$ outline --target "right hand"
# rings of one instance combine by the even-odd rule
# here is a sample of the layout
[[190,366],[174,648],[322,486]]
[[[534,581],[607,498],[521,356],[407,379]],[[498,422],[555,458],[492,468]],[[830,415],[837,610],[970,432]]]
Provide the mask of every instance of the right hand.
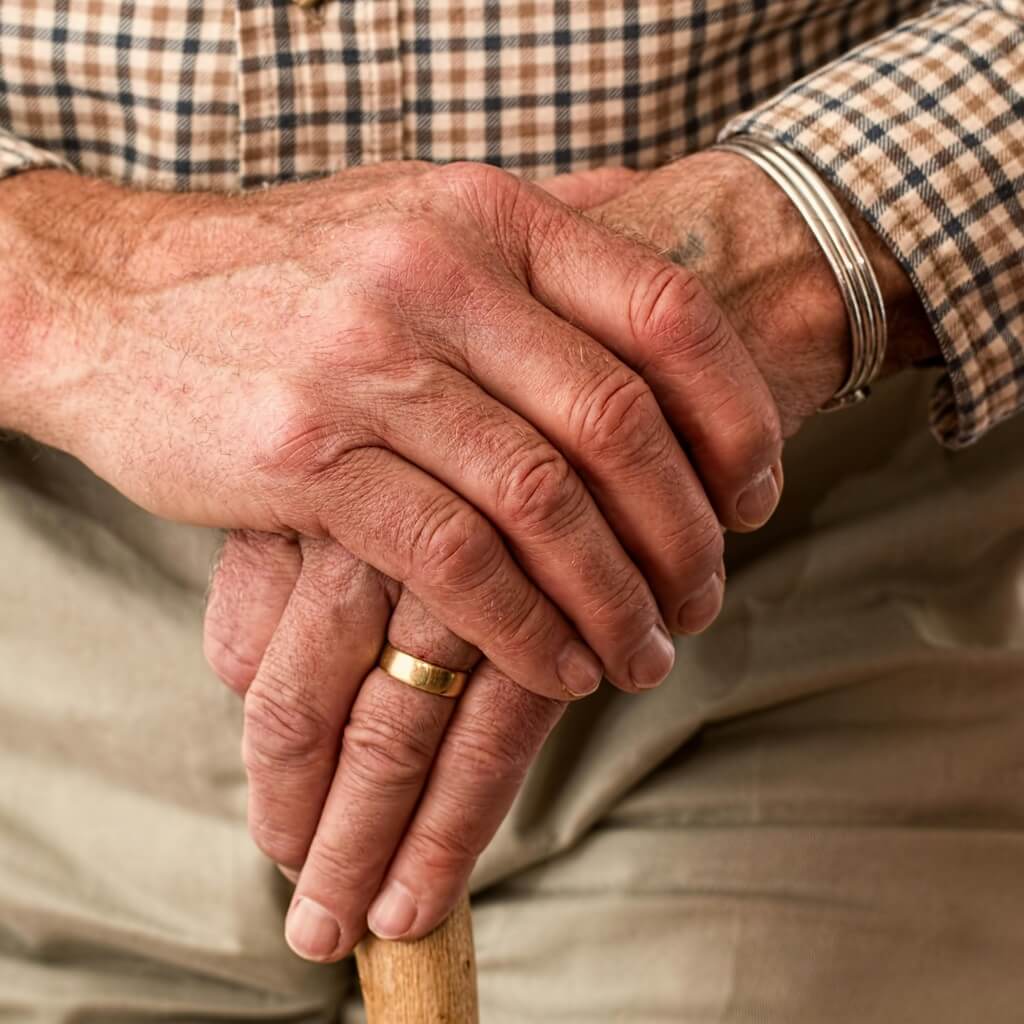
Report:
[[[162,516],[204,524],[334,540],[416,594],[454,633],[481,649],[501,671],[539,694],[561,699],[592,691],[603,673],[626,690],[655,685],[671,668],[672,648],[662,620],[678,626],[688,602],[721,575],[721,522],[736,526],[735,499],[748,481],[780,457],[778,418],[770,394],[743,346],[697,279],[641,245],[590,222],[535,187],[485,166],[387,165],[243,197],[134,193],[47,170],[3,186],[37,189],[36,203],[61,239],[61,255],[33,298],[55,354],[33,374],[38,399],[49,403],[40,439],[69,450],[137,503]],[[659,408],[701,407],[706,429],[728,438],[729,465],[699,465],[707,495]],[[717,402],[719,365],[743,368],[732,402]]]

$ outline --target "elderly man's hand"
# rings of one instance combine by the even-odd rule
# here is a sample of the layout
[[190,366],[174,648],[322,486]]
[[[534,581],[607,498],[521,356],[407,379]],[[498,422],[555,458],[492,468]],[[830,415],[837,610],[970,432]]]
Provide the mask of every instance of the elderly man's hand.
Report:
[[[506,813],[528,765],[565,705],[522,691],[487,662],[480,664],[458,705],[404,687],[372,668],[386,633],[393,644],[430,661],[469,669],[477,653],[434,622],[414,598],[333,544],[234,533],[227,542],[212,593],[206,628],[210,658],[233,687],[246,695],[246,752],[251,784],[250,823],[259,844],[299,880],[288,926],[289,941],[304,955],[331,960],[348,952],[369,924],[386,937],[415,937],[431,930],[449,910],[473,864]],[[646,176],[606,171],[552,180],[547,187],[565,200],[585,207],[612,194],[613,200],[591,213],[703,272],[769,379],[790,433],[830,394],[846,372],[845,312],[827,266],[788,201],[755,168],[724,154],[702,154]],[[866,234],[901,334],[895,362],[927,355],[929,342],[900,271]],[[389,626],[384,625],[395,600],[399,606]]]
[[[432,618],[415,597],[329,541],[289,540],[276,535],[235,532],[228,536],[213,581],[206,617],[206,646],[212,662],[232,689],[245,697],[244,757],[249,778],[249,828],[256,842],[297,884],[285,931],[297,953],[314,960],[332,961],[350,952],[369,925],[385,937],[421,936],[450,912],[476,860],[506,814],[532,760],[566,705],[520,688]],[[384,639],[411,654],[455,669],[474,670],[464,693],[455,701],[407,687],[374,667]],[[386,873],[393,884],[381,889]]]
[[[575,212],[538,189],[488,166],[395,165],[241,197],[136,193],[54,171],[33,172],[4,185],[2,221],[15,254],[3,268],[34,268],[1,292],[11,323],[29,323],[30,334],[12,346],[8,425],[65,448],[146,509],[178,520],[334,540],[417,594],[431,611],[511,677],[542,695],[561,699],[592,692],[603,675],[631,692],[661,682],[674,658],[667,630],[699,630],[717,614],[721,596],[721,523],[737,528],[758,526],[771,512],[774,492],[762,493],[780,454],[779,420],[769,390],[744,347],[696,276]],[[691,441],[697,466],[683,453]]]

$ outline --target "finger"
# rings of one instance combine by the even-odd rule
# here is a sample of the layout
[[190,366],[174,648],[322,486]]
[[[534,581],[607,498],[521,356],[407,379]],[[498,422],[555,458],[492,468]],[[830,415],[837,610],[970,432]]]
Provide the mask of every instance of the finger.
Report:
[[391,610],[389,591],[377,572],[330,541],[303,542],[303,567],[283,615],[245,699],[243,754],[249,781],[249,829],[259,848],[280,865],[297,870],[303,863],[334,773],[343,726],[362,680],[378,658]]
[[647,175],[627,167],[605,167],[550,177],[536,182],[540,187],[563,203],[581,210],[586,210],[617,198],[628,189],[634,186]]
[[510,555],[494,528],[475,508],[426,473],[393,454],[378,448],[360,448],[345,455],[320,475],[310,496],[320,523],[344,547],[412,590],[442,623],[482,651],[509,675],[543,694],[562,699],[592,692],[600,682],[602,665],[563,616],[526,576]]
[[695,274],[660,257],[657,253],[562,207],[538,207],[527,242],[532,292],[549,308],[602,342],[647,379],[665,414],[686,443],[723,524],[731,529],[752,529],[762,524],[774,508],[780,476],[772,471],[780,461],[782,444],[779,416],[770,392],[748,351],[722,311]]
[[212,576],[204,620],[203,650],[208,663],[224,683],[240,695],[244,695],[257,672],[265,651],[285,609],[301,568],[301,555],[297,541],[281,535],[251,531],[235,530],[227,534]]
[[[459,411],[455,421],[438,418],[435,407],[412,401],[388,428],[387,439],[398,452],[451,487],[483,512],[507,540],[519,565],[575,625],[604,666],[606,676],[624,689],[643,689],[661,682],[673,665],[674,650],[653,594],[578,476],[558,451],[529,424],[454,371],[437,383],[446,404]],[[689,474],[685,484],[702,493],[648,391],[651,413],[663,431],[645,450],[600,466],[602,451],[571,436],[584,465],[601,467],[603,488],[613,499],[609,504],[666,571],[681,568],[658,549],[676,533],[677,484],[684,471]],[[571,448],[557,409],[544,404],[540,386],[535,400],[518,395],[510,388],[505,401],[519,403],[565,449]],[[562,348],[553,361],[538,337],[530,372],[542,381],[546,372],[566,372],[573,360]],[[600,362],[617,367],[647,390],[640,378],[601,350]],[[721,545],[720,532],[709,508],[710,541]],[[669,519],[671,529],[659,531],[650,524],[661,517]],[[565,418],[571,419],[572,403],[566,403]]]
[[[457,702],[409,687],[376,668],[364,681],[345,728],[341,755],[325,807],[301,873],[286,924],[286,938],[295,951],[309,960],[334,960],[348,953],[365,932],[365,913],[419,798],[436,751]],[[403,651],[453,670],[470,670],[480,655],[436,622],[408,591],[400,599],[389,627],[388,641]]]
[[[467,335],[471,369],[496,399],[536,426],[575,467],[604,515],[655,594],[665,621],[677,632],[699,632],[717,616],[722,600],[722,535],[720,525],[703,487],[644,379],[609,351],[538,304],[525,305],[512,293],[504,310],[496,308],[493,323],[500,325],[514,318],[518,331],[529,338],[530,358],[524,361],[515,347],[503,343],[498,329],[481,324]],[[623,608],[619,594],[612,593],[605,604],[590,606],[599,612],[602,621],[582,620],[556,597],[604,663],[610,678],[620,686],[660,681],[672,666],[671,653],[657,654],[665,634],[649,633],[653,622],[641,622],[645,610],[634,603]],[[622,665],[640,654],[646,637],[649,651],[645,656],[648,674],[622,672]],[[516,474],[516,452],[510,452],[508,481],[531,481],[529,474]],[[486,433],[479,427],[469,436],[477,447]],[[607,640],[602,647],[593,638],[594,629]],[[561,513],[563,506],[551,504],[551,513]],[[504,519],[498,525],[508,534]]]
[[461,895],[474,864],[492,838],[509,809],[532,762],[566,705],[539,697],[519,687],[486,662],[475,673],[472,684],[459,701],[432,768],[427,787],[368,913],[368,924],[377,936],[390,939],[417,938],[429,932],[447,916]]

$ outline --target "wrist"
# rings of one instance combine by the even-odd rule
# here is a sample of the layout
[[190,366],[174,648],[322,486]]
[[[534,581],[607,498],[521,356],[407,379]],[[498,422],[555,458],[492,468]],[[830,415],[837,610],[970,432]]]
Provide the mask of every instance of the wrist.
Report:
[[[704,157],[722,162],[731,158],[747,167],[734,167],[735,187],[725,190],[726,201],[720,207],[721,220],[732,223],[741,240],[722,268],[745,265],[744,252],[757,252],[757,242],[746,223],[751,211],[758,211],[761,233],[773,241],[766,254],[762,248],[762,264],[767,254],[768,264],[754,267],[746,274],[776,285],[761,289],[762,303],[753,303],[763,323],[770,325],[759,340],[773,352],[788,352],[795,372],[810,359],[822,370],[820,382],[823,388],[827,370],[833,373],[842,365],[841,383],[848,379],[852,354],[850,317],[835,273],[797,206],[772,177],[746,157],[712,150]],[[917,294],[907,274],[869,224],[841,197],[835,197],[853,228],[874,271],[889,324],[881,376],[925,360],[937,352],[937,344]],[[822,403],[836,392],[832,389],[818,393]]]
[[0,183],[0,250],[5,254],[0,266],[0,355],[5,371],[0,377],[0,425],[56,445],[68,431],[65,422],[76,397],[76,383],[88,361],[84,334],[77,322],[83,309],[89,307],[82,280],[87,263],[82,250],[91,234],[73,208],[79,181],[70,173],[54,170],[24,172]]
[[[733,322],[774,394],[787,436],[834,395],[850,373],[851,344],[848,314],[832,269],[798,210],[777,184],[746,157],[710,149],[670,164],[648,177],[626,207],[618,203],[611,211],[611,222],[643,233],[671,258],[697,272]],[[911,282],[884,244],[861,218],[848,208],[847,213],[865,245],[881,285],[890,324],[888,354],[883,372],[891,372],[928,357],[936,343]]]
[[0,183],[0,249],[6,256],[0,265],[0,360],[5,368],[0,378],[0,425],[75,454],[75,441],[86,429],[104,421],[100,393],[116,318],[115,301],[125,281],[123,272],[146,214],[146,195],[58,170],[24,172]]
[[888,340],[885,360],[881,373],[883,377],[941,357],[941,351],[918,293],[906,272],[880,237],[848,203],[839,199],[859,236],[874,270],[884,299],[888,322]]

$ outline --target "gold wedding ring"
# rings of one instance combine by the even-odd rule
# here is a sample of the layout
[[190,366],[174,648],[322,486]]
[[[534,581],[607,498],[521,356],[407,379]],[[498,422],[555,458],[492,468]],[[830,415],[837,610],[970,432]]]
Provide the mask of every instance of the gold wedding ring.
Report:
[[384,648],[378,662],[380,668],[393,678],[415,688],[434,695],[450,698],[455,698],[463,691],[469,673],[450,670],[417,658],[388,644]]

